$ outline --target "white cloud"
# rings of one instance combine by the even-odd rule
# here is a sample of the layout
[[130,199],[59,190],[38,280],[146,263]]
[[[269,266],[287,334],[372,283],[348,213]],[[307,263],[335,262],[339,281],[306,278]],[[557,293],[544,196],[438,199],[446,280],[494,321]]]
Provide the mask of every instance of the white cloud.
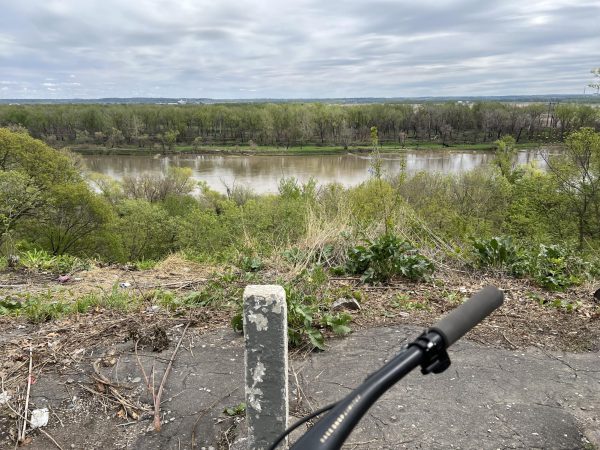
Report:
[[[62,88],[62,94],[77,97],[127,96],[158,91],[162,96],[183,97],[203,96],[233,98],[241,96],[287,97],[386,96],[580,92],[589,79],[589,70],[598,64],[600,1],[555,0],[484,2],[477,0],[423,0],[417,3],[404,0],[345,0],[340,2],[257,0],[186,1],[140,0],[131,3],[118,0],[32,0],[5,5],[0,20],[0,64],[4,79],[32,87],[29,95],[41,94],[34,86]],[[20,92],[15,84],[5,96]]]

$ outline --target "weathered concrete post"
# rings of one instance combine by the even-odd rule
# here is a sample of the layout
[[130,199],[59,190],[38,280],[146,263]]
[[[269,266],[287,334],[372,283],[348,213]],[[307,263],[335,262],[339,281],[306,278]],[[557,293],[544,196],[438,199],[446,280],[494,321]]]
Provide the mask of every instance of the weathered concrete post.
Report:
[[243,321],[245,341],[245,383],[246,413],[248,428],[248,449],[254,450],[265,449],[286,429],[288,420],[288,365],[287,306],[284,288],[278,285],[250,285],[245,288],[243,299]]

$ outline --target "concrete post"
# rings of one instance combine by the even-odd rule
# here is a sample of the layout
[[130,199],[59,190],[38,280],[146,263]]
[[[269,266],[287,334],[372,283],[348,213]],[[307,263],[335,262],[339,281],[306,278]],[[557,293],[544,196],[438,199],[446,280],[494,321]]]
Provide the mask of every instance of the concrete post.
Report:
[[245,341],[245,383],[246,415],[248,427],[248,450],[266,449],[286,429],[288,421],[288,364],[287,307],[284,288],[277,285],[250,285],[245,288],[243,299],[243,321]]

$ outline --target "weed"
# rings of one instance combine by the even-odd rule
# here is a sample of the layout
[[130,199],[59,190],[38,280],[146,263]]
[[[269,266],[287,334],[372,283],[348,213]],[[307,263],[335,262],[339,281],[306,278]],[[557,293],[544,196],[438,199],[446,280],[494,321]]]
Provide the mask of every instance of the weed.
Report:
[[468,297],[460,294],[460,293],[453,291],[447,291],[449,292],[444,292],[442,295],[445,301],[453,305],[457,305],[461,304],[466,301]]
[[84,270],[90,267],[89,263],[71,255],[67,255],[67,254],[55,256],[43,250],[32,249],[23,253],[20,261],[23,266],[31,270],[49,271],[55,273],[71,273],[80,270]]
[[257,256],[249,256],[245,255],[240,258],[240,260],[238,264],[240,268],[246,272],[256,272],[261,270],[265,266],[261,258]]
[[392,307],[400,309],[409,311],[416,310],[430,310],[429,306],[424,303],[418,301],[410,300],[410,297],[406,294],[400,293],[395,295],[391,302]]
[[133,264],[136,270],[149,270],[155,268],[158,263],[158,261],[151,259],[140,259],[142,260],[135,261]]
[[516,263],[520,261],[521,257],[519,250],[510,237],[494,237],[488,240],[474,240],[473,243],[476,258],[480,266],[505,267],[509,268]]
[[576,268],[578,264],[570,256],[566,249],[557,245],[540,245],[538,254],[533,258],[530,270],[533,277],[540,286],[550,290],[562,290],[574,284],[578,284],[580,280],[573,272],[571,268]]
[[564,299],[560,299],[548,300],[542,298],[539,302],[540,306],[550,307],[562,310],[568,313],[574,312],[581,307],[582,303],[581,301],[570,302],[570,301]]
[[366,241],[366,245],[353,247],[349,251],[348,256],[347,269],[350,273],[362,275],[361,279],[366,283],[381,282],[386,282],[396,275],[412,280],[418,280],[425,279],[434,272],[434,264],[424,256],[420,254],[416,248],[392,234],[387,233],[372,241]]
[[109,294],[105,292],[99,303],[102,307],[124,311],[129,310],[139,302],[139,298],[129,291],[125,289],[120,288],[118,284],[114,284]]
[[23,306],[23,302],[19,299],[14,297],[7,297],[0,299],[0,315],[8,315],[13,314],[19,310]]
[[351,329],[347,324],[351,322],[352,318],[348,313],[339,313],[334,315],[329,313],[325,313],[321,319],[321,325],[330,329],[335,334],[339,336],[344,336],[350,333]]
[[242,402],[241,403],[237,405],[232,407],[228,407],[224,409],[223,413],[231,417],[236,416],[240,416],[244,414],[246,410],[246,403]]

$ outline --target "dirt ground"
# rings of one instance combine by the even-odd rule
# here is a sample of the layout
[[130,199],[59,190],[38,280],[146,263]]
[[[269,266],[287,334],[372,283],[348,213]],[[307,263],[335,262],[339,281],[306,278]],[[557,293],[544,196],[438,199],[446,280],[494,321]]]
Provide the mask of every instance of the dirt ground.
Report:
[[[170,313],[159,308],[142,307],[139,311],[123,313],[107,309],[97,309],[89,313],[73,315],[47,323],[33,324],[22,318],[0,317],[0,392],[10,393],[13,411],[0,403],[0,448],[15,446],[19,418],[19,407],[23,408],[29,379],[33,385],[48,374],[60,374],[64,382],[72,386],[78,408],[108,416],[124,424],[135,421],[151,409],[152,398],[141,396],[145,389],[138,379],[137,391],[116,395],[110,381],[100,379],[97,371],[92,369],[95,362],[104,368],[114,365],[109,349],[127,346],[130,352],[134,342],[145,343],[139,350],[150,354],[162,336],[166,341],[163,347],[154,349],[172,351],[184,328],[189,327],[182,347],[192,351],[192,341],[200,342],[205,333],[228,327],[234,311],[205,307]],[[494,285],[505,291],[505,305],[468,335],[469,339],[486,346],[511,350],[534,348],[543,351],[598,352],[600,348],[600,307],[592,295],[598,286],[583,285],[558,294],[544,291],[526,280],[517,280],[497,274],[477,275],[455,271],[438,276],[429,283],[410,283],[398,281],[386,286],[364,286],[358,279],[349,277],[332,278],[329,282],[333,288],[359,290],[362,294],[359,311],[348,311],[353,317],[352,329],[356,330],[401,324],[428,326],[483,286]],[[142,293],[159,288],[184,293],[197,290],[204,286],[217,269],[171,257],[153,270],[133,271],[126,267],[100,267],[74,274],[68,282],[62,283],[49,274],[10,271],[0,274],[1,296],[16,292],[50,292],[73,298],[92,292],[107,292],[120,283],[127,283],[125,288]],[[547,306],[556,300],[577,304],[577,308],[569,313],[562,307]],[[265,274],[264,282],[273,282],[277,274]],[[298,349],[296,356],[308,355],[307,349]],[[115,435],[115,449],[118,443],[127,441]],[[123,435],[127,434],[127,426],[123,426]],[[158,388],[160,378],[153,381]],[[32,435],[45,432],[41,429]]]

